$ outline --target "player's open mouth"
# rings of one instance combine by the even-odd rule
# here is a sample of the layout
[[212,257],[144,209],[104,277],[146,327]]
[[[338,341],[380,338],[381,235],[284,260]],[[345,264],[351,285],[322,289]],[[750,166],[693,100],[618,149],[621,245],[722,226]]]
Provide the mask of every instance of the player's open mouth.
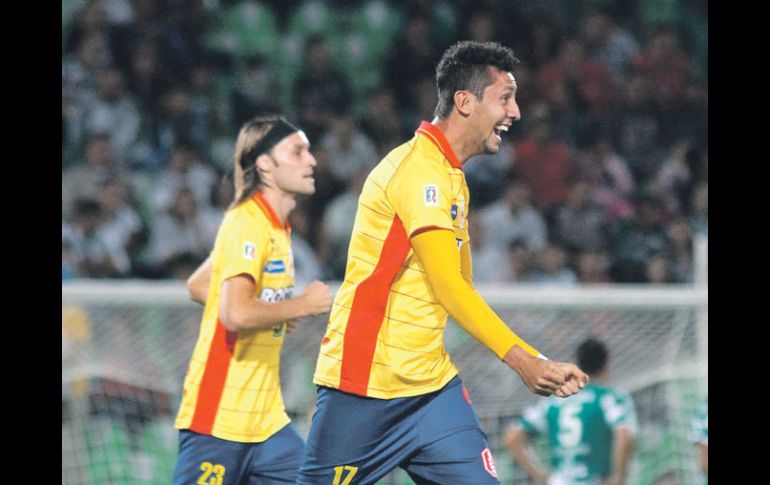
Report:
[[498,125],[496,125],[493,129],[498,140],[500,142],[502,141],[501,134],[503,132],[507,132],[510,126],[506,124],[502,123]]

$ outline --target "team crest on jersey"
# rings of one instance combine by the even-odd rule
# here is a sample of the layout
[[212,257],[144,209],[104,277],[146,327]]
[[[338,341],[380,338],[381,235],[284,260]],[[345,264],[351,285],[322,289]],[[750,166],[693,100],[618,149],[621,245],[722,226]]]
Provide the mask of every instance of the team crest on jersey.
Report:
[[498,477],[495,466],[493,458],[491,452],[489,448],[485,448],[481,454],[482,459],[484,468],[490,475],[497,479]]
[[431,184],[424,186],[424,200],[426,206],[431,206],[438,207],[438,189],[437,185]]
[[243,257],[246,259],[250,260],[254,260],[255,256],[255,252],[256,250],[255,245],[253,242],[245,241],[243,245]]
[[453,204],[451,207],[450,212],[453,221],[454,220],[457,218],[458,208],[457,204]]

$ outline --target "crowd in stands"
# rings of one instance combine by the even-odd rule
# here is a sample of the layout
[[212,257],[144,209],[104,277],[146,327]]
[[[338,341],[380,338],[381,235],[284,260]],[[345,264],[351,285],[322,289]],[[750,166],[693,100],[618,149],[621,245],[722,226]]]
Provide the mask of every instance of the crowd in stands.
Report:
[[211,251],[219,222],[233,197],[232,158],[235,137],[241,124],[261,112],[281,111],[308,133],[317,162],[315,195],[302,199],[290,218],[298,285],[316,278],[342,279],[358,194],[368,171],[391,149],[410,138],[421,120],[431,120],[436,102],[434,70],[442,51],[458,39],[495,40],[511,47],[521,62],[515,73],[522,119],[505,135],[500,153],[472,158],[464,167],[470,193],[474,282],[525,282],[569,285],[584,283],[685,283],[693,281],[693,240],[708,231],[708,189],[707,2],[692,0],[576,0],[572,1],[418,0],[62,0],[62,278],[185,278]]

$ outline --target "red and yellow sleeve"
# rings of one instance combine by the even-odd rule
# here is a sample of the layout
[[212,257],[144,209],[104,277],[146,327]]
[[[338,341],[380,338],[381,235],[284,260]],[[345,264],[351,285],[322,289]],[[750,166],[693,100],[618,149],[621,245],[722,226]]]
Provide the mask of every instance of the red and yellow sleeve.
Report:
[[425,270],[436,299],[463,329],[502,359],[513,346],[517,345],[533,356],[542,357],[540,353],[517,335],[504,323],[465,279],[461,264],[461,256],[457,249],[453,233],[446,230],[429,230],[418,234],[411,238],[411,244]]

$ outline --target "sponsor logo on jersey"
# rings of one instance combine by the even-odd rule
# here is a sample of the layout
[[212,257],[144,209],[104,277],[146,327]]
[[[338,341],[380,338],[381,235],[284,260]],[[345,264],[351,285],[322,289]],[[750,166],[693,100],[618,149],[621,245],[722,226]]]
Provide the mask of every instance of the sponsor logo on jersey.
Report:
[[288,287],[275,289],[273,288],[263,288],[260,294],[260,300],[272,303],[285,300],[291,298],[293,290],[293,286]]
[[451,207],[450,212],[452,219],[455,220],[457,216],[458,212],[458,208],[457,204],[453,204]]
[[424,200],[426,206],[431,206],[438,207],[438,189],[437,185],[431,184],[424,186]]
[[495,466],[491,451],[486,447],[481,454],[482,459],[484,468],[490,475],[497,479],[498,477]]
[[245,241],[243,244],[243,257],[246,259],[250,260],[254,260],[255,256],[255,243],[249,241]]
[[463,244],[463,240],[458,238],[456,238],[456,242],[458,250],[461,250]]
[[283,260],[269,260],[263,268],[264,272],[273,274],[280,273],[286,273],[286,268],[285,264]]

